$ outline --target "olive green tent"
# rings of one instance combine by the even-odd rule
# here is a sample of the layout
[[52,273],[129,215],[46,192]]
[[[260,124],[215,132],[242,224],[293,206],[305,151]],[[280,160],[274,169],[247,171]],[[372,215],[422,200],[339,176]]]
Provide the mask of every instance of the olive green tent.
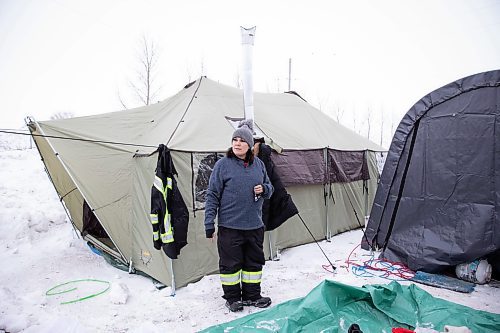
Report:
[[[218,256],[215,244],[205,238],[203,222],[204,192],[213,161],[229,147],[234,125],[244,115],[242,91],[203,77],[188,85],[177,94],[159,103],[134,109],[77,118],[37,122],[30,118],[29,126],[50,178],[76,229],[82,233],[84,218],[91,211],[103,232],[84,232],[84,238],[129,267],[145,273],[169,286],[184,286],[218,270]],[[324,239],[341,232],[359,227],[370,208],[378,179],[377,156],[383,148],[347,129],[310,105],[295,93],[268,94],[254,93],[256,133],[277,151],[272,156],[277,170],[309,228],[316,239]],[[189,210],[188,245],[183,248],[178,259],[171,260],[163,252],[154,250],[150,220],[150,195],[158,155],[154,153],[159,143],[169,147],[178,175],[176,179],[183,198]],[[268,258],[275,258],[281,249],[314,241],[296,215],[276,230],[267,233],[265,248]],[[88,208],[84,215],[84,206]]]

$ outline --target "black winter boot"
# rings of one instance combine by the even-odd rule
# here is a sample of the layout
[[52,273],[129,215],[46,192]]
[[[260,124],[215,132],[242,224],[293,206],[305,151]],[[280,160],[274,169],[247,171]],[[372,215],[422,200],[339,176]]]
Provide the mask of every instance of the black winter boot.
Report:
[[272,302],[270,298],[268,297],[261,297],[255,300],[243,300],[243,302],[242,302],[244,306],[254,306],[260,308],[265,308],[269,306]]
[[238,301],[229,302],[231,301],[226,301],[225,306],[232,312],[236,312],[241,311],[243,310],[243,306],[242,301],[236,300]]

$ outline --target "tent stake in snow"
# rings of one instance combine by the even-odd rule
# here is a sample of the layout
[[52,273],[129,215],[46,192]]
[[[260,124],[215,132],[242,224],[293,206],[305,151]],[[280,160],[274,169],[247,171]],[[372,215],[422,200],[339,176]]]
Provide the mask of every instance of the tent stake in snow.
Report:
[[335,274],[336,268],[323,250],[308,227],[305,222],[300,215],[301,214],[297,214],[300,219],[307,230],[313,239],[316,244],[320,249],[323,254],[331,266],[333,270],[333,274],[334,272]]

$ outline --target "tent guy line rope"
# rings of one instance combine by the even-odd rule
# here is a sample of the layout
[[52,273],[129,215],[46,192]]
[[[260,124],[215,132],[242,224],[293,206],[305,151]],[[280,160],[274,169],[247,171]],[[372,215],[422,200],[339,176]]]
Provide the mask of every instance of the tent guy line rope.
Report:
[[59,136],[45,135],[29,133],[25,133],[14,131],[7,130],[3,129],[0,129],[0,133],[12,134],[19,135],[34,136],[48,138],[62,139],[69,140],[88,142],[95,143],[103,143],[120,145],[131,146],[140,147],[157,148],[157,146],[150,145],[146,145],[130,143],[117,142],[109,141],[104,141],[96,140],[84,139],[65,137]]
[[363,233],[363,236],[367,243],[368,243],[370,247],[372,246],[366,235],[365,229],[362,225],[360,221],[356,210],[351,200],[348,192],[344,183],[340,183],[342,184],[347,197],[353,211],[355,215],[355,217]]
[[[332,274],[333,273],[336,271],[336,266],[334,265],[333,264],[329,258],[323,250],[316,239],[299,213],[298,212],[298,216],[309,233],[313,239],[314,241],[321,251],[331,266],[333,270]],[[324,266],[323,268],[325,268]]]

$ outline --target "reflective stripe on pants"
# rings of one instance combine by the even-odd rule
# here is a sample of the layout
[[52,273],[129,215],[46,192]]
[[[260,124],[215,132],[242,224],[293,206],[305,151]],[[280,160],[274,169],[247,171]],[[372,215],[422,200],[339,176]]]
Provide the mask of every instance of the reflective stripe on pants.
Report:
[[243,283],[261,283],[262,275],[262,271],[254,272],[242,271],[242,277],[241,279]]
[[220,274],[220,278],[222,285],[235,285],[240,284],[241,278],[241,270],[235,273],[229,274]]

